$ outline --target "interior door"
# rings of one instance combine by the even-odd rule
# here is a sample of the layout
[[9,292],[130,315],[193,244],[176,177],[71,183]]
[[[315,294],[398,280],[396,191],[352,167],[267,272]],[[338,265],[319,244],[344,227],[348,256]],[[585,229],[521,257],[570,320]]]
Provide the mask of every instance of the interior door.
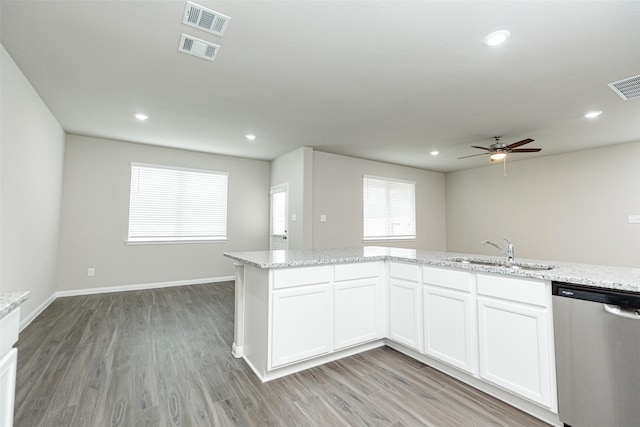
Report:
[[270,250],[288,250],[288,184],[281,184],[271,188],[270,192],[271,208],[271,214],[270,222],[271,226],[270,235]]

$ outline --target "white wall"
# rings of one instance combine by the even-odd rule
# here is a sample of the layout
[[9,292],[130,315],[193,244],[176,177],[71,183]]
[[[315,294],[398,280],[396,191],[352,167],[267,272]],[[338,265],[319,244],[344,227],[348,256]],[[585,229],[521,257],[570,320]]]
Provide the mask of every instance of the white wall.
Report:
[[[389,246],[435,250],[444,250],[446,246],[445,223],[445,174],[425,170],[315,151],[313,158],[313,248],[344,247],[357,247],[365,244],[370,245]],[[364,174],[416,181],[416,229],[417,237],[416,241],[396,242],[363,242],[363,196],[362,191]],[[320,215],[327,215],[327,222],[320,222]]]
[[31,291],[30,297],[21,307],[22,319],[32,313],[56,292],[55,273],[57,257],[64,150],[64,131],[3,47],[0,58],[1,70],[0,145],[1,149],[0,180],[1,185],[0,210],[0,292]]
[[[72,135],[67,135],[65,160],[61,231],[60,258],[57,280],[60,290],[76,290],[100,287],[149,284],[234,276],[233,262],[222,255],[225,251],[268,250],[269,184],[270,167],[268,162],[208,154]],[[228,243],[159,244],[153,245],[125,245],[127,237],[131,162],[135,162],[224,171],[229,172],[228,213]],[[94,277],[86,276],[89,266],[97,269]]]
[[[271,186],[288,183],[289,216],[288,231],[289,249],[310,249],[312,245],[312,203],[313,185],[312,181],[313,149],[309,147],[302,147],[271,161]],[[291,215],[295,215],[297,221],[291,221]]]
[[503,234],[514,242],[517,257],[623,266],[640,267],[640,224],[627,224],[627,215],[640,213],[640,142],[507,163],[507,177],[503,176],[502,165],[497,165],[446,174],[447,210],[447,250],[452,251],[501,255],[495,248],[481,246],[481,240],[500,241]]

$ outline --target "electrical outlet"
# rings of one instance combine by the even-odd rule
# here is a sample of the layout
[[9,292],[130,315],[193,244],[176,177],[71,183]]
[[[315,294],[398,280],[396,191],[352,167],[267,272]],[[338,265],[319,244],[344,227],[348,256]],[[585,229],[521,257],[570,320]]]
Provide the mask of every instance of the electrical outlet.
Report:
[[95,276],[95,268],[88,268],[87,275],[90,277]]
[[628,223],[631,224],[640,224],[640,215],[628,215]]

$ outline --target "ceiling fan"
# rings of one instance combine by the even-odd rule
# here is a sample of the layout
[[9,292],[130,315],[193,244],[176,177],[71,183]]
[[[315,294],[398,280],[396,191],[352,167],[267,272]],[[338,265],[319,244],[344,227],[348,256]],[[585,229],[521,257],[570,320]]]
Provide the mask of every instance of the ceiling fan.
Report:
[[488,147],[472,146],[472,148],[475,148],[488,151],[483,153],[460,157],[459,159],[483,155],[490,155],[490,159],[493,161],[505,159],[508,153],[527,153],[540,152],[542,148],[524,148],[522,149],[516,148],[534,141],[535,140],[529,138],[507,145],[500,142],[501,137],[497,136],[495,138],[495,143]]

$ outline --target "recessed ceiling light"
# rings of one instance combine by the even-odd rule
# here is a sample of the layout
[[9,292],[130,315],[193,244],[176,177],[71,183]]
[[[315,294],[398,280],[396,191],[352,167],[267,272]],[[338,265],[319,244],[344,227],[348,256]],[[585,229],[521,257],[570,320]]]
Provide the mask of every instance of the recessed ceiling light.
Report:
[[496,46],[502,44],[510,36],[510,32],[506,30],[500,30],[491,33],[484,38],[484,44],[488,46]]
[[252,134],[248,134],[244,136],[250,141],[254,141],[256,138],[256,136]]
[[149,117],[148,115],[141,113],[137,113],[136,115],[135,113],[135,118],[141,121],[147,120]]
[[602,114],[602,111],[593,111],[586,113],[584,116],[585,118],[592,119],[597,117]]
[[435,150],[434,150],[429,153],[433,156],[435,156],[439,155],[439,151]]

